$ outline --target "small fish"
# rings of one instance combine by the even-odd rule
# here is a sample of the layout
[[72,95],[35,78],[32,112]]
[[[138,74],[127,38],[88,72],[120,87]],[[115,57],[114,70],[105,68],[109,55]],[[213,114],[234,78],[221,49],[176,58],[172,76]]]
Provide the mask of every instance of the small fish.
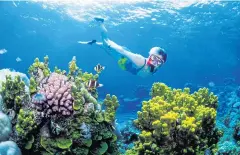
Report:
[[76,56],[73,56],[72,61],[76,61]]
[[4,54],[8,52],[7,51],[6,49],[0,49],[0,54]]
[[19,57],[17,57],[16,60],[18,62],[22,61],[23,60]]
[[94,70],[98,73],[99,73],[105,69],[105,67],[100,65],[101,64],[96,64],[98,65],[94,67]]
[[95,89],[99,87],[102,87],[103,85],[98,83],[98,81],[94,80],[89,80],[86,84],[87,88],[90,89]]
[[208,83],[208,86],[211,87],[215,87],[215,83],[211,81],[211,82]]

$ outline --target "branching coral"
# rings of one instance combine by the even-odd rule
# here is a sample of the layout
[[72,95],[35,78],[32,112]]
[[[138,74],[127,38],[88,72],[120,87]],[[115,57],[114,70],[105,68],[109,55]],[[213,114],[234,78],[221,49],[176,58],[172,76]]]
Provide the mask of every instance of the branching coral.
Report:
[[49,60],[48,56],[45,56],[44,58],[44,62],[40,62],[39,58],[36,58],[33,64],[29,67],[28,72],[29,73],[31,77],[35,77],[36,79],[34,80],[41,81],[42,79],[43,78],[49,76],[50,72],[50,69],[48,68]]
[[107,94],[105,99],[104,100],[103,104],[107,107],[106,108],[105,110],[104,117],[106,122],[113,123],[115,120],[115,116],[116,110],[119,105],[119,103],[117,98],[114,94],[111,98],[110,94]]
[[25,137],[33,130],[37,128],[34,118],[34,114],[33,111],[26,110],[20,109],[19,114],[17,118],[16,130],[19,136],[24,138]]
[[0,91],[0,96],[1,94],[4,105],[3,103],[3,112],[8,113],[12,113],[11,119],[14,119],[15,115],[15,113],[18,113],[23,104],[28,102],[29,98],[27,93],[25,91],[25,83],[21,80],[20,76],[16,76],[13,78],[9,75],[6,76],[6,81],[2,83],[2,87]]
[[141,153],[154,154],[166,154],[170,153],[177,154],[194,154],[203,153],[205,149],[210,148],[212,152],[216,152],[216,144],[219,137],[219,133],[217,129],[215,129],[216,109],[218,101],[217,97],[213,93],[209,93],[207,88],[200,89],[192,95],[188,87],[183,90],[179,89],[173,89],[162,83],[154,83],[151,90],[152,99],[148,101],[143,101],[142,106],[142,111],[138,111],[138,118],[135,122],[136,126],[141,130],[140,139],[136,144],[134,150],[141,154]]

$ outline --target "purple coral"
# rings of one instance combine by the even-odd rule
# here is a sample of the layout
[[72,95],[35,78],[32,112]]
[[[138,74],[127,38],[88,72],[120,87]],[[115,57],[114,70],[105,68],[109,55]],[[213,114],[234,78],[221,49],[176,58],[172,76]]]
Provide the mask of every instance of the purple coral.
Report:
[[73,111],[73,104],[74,100],[71,94],[71,90],[72,84],[68,80],[68,78],[64,75],[59,74],[55,73],[53,73],[47,78],[43,79],[40,83],[41,88],[40,88],[39,92],[32,97],[32,102],[37,109],[39,111],[44,113],[44,115],[48,115],[46,116],[58,114],[63,115],[71,115]]

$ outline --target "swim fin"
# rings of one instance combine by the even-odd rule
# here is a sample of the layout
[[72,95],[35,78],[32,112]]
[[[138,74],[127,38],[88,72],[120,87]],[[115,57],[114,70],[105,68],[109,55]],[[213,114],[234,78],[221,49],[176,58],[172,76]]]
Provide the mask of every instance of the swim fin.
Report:
[[94,20],[97,20],[95,21],[103,23],[104,21],[104,19],[102,18],[95,17]]
[[78,41],[78,43],[83,44],[87,44],[91,45],[97,42],[95,41],[97,40],[91,40],[93,41],[88,41],[86,42],[82,41]]

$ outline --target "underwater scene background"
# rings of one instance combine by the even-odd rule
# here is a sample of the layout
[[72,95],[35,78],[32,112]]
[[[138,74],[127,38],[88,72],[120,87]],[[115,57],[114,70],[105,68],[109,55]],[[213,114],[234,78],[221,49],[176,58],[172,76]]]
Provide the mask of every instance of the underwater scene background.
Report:
[[[0,8],[0,106],[0,154],[66,154],[93,155],[104,154],[108,155],[123,154],[133,155],[140,154],[207,154],[227,154],[240,155],[240,149],[240,21],[240,1],[181,1],[129,0],[119,1],[115,0],[57,1],[0,1]],[[167,61],[155,75],[144,78],[138,77],[120,69],[116,61],[103,50],[95,46],[80,45],[77,41],[100,40],[100,31],[93,20],[94,16],[104,18],[110,38],[117,43],[126,47],[132,51],[147,57],[150,49],[155,46],[159,46],[165,49],[168,55]],[[87,90],[85,84],[90,80],[96,80],[104,86],[92,91]],[[99,74],[95,72],[94,67],[99,63],[106,68]],[[52,91],[58,95],[51,95]],[[57,108],[54,108],[55,100]]]

